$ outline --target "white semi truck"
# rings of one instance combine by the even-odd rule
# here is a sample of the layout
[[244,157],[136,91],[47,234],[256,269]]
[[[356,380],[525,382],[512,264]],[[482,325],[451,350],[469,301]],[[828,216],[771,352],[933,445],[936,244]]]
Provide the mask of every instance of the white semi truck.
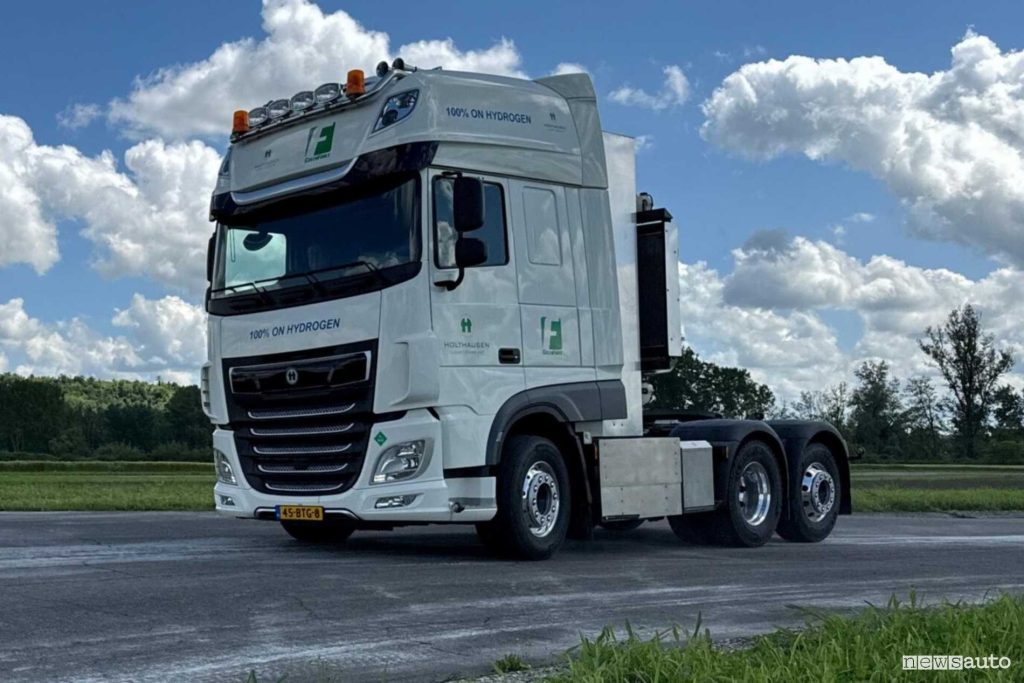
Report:
[[481,541],[501,554],[534,559],[549,557],[569,537],[589,538],[597,525],[621,529],[666,516],[676,534],[688,541],[757,547],[774,533],[792,541],[820,541],[850,507],[849,452],[835,428],[820,422],[739,420],[645,412],[644,376],[667,370],[681,351],[677,231],[670,214],[635,189],[634,140],[602,131],[592,81],[584,73],[527,80],[413,67],[400,61],[379,64],[375,78],[354,69],[347,79],[234,115],[232,138],[212,197],[210,218],[217,223],[208,255],[209,360],[202,368],[203,406],[215,426],[216,510],[230,516],[278,521],[295,538],[309,542],[339,542],[356,530],[430,523],[475,523]]

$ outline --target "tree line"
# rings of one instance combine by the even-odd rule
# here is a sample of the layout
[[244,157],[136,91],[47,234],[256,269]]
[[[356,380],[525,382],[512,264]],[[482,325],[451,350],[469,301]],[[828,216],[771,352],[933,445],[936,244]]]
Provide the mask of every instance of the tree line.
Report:
[[730,417],[806,418],[826,421],[836,426],[853,449],[862,450],[868,459],[981,461],[997,463],[1024,462],[1024,393],[1000,381],[1015,363],[1012,352],[997,348],[993,335],[984,333],[979,313],[969,304],[953,310],[942,326],[927,328],[918,345],[942,380],[940,384],[927,375],[898,379],[886,361],[866,361],[855,370],[853,387],[844,381],[817,391],[804,391],[796,402],[778,404],[770,388],[753,380],[747,370],[724,368],[702,360],[688,348],[672,372],[653,378],[654,406],[667,409],[715,413]]
[[889,364],[884,361],[866,361],[857,368],[853,388],[842,382],[820,391],[808,392],[782,411],[795,416],[827,420],[837,427],[854,447],[863,449],[869,457],[881,459],[982,461],[996,463],[1024,462],[1024,393],[1000,381],[1015,363],[1011,351],[998,349],[993,335],[983,333],[980,314],[969,304],[952,311],[942,326],[928,328],[918,344],[942,380],[938,384],[929,376],[895,377]]
[[199,387],[125,380],[104,380],[82,377],[25,377],[7,373],[0,375],[0,454],[7,453],[7,457],[45,457],[67,459],[90,458],[128,460],[205,460],[209,458],[212,428],[201,407]]

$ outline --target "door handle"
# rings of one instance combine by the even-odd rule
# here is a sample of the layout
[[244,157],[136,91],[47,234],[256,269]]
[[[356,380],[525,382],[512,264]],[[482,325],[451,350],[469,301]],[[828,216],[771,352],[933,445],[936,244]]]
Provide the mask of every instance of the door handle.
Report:
[[521,361],[521,356],[520,349],[516,348],[499,348],[499,362],[503,364],[519,364]]

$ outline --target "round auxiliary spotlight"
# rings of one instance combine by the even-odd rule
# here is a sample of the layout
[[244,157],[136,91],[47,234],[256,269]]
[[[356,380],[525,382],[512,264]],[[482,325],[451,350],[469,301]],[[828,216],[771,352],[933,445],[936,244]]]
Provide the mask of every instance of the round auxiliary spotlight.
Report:
[[277,119],[287,115],[290,111],[290,104],[289,100],[283,99],[272,101],[267,107],[268,112],[270,119]]
[[382,61],[378,63],[376,69],[376,73],[378,77],[382,78],[386,76],[389,71],[389,67],[386,61]]
[[340,85],[336,83],[327,83],[318,87],[314,92],[315,99],[318,104],[322,104],[330,102],[338,98],[341,93]]
[[267,108],[265,107],[258,107],[249,111],[248,115],[249,119],[249,123],[251,127],[256,127],[266,122],[269,118]]
[[300,112],[313,106],[316,102],[314,94],[312,91],[303,91],[294,95],[290,101],[290,107],[292,111]]

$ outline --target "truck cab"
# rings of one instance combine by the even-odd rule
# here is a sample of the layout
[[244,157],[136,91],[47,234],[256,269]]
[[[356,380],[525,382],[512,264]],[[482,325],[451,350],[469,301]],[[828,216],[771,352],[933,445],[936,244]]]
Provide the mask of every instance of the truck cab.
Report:
[[794,540],[821,540],[849,505],[848,455],[840,436],[822,423],[769,424],[751,420],[644,420],[643,377],[669,368],[682,347],[678,299],[678,235],[670,213],[637,196],[633,139],[602,132],[592,82],[584,73],[530,80],[419,68],[381,62],[374,79],[352,70],[348,79],[235,114],[232,137],[211,201],[210,219],[216,222],[208,257],[209,360],[202,368],[203,405],[215,428],[216,508],[230,516],[280,521],[288,532],[303,541],[341,541],[355,530],[425,523],[473,523],[487,546],[518,557],[547,558],[568,535],[587,538],[595,525],[621,526],[665,516],[682,537],[757,546],[775,531]]

